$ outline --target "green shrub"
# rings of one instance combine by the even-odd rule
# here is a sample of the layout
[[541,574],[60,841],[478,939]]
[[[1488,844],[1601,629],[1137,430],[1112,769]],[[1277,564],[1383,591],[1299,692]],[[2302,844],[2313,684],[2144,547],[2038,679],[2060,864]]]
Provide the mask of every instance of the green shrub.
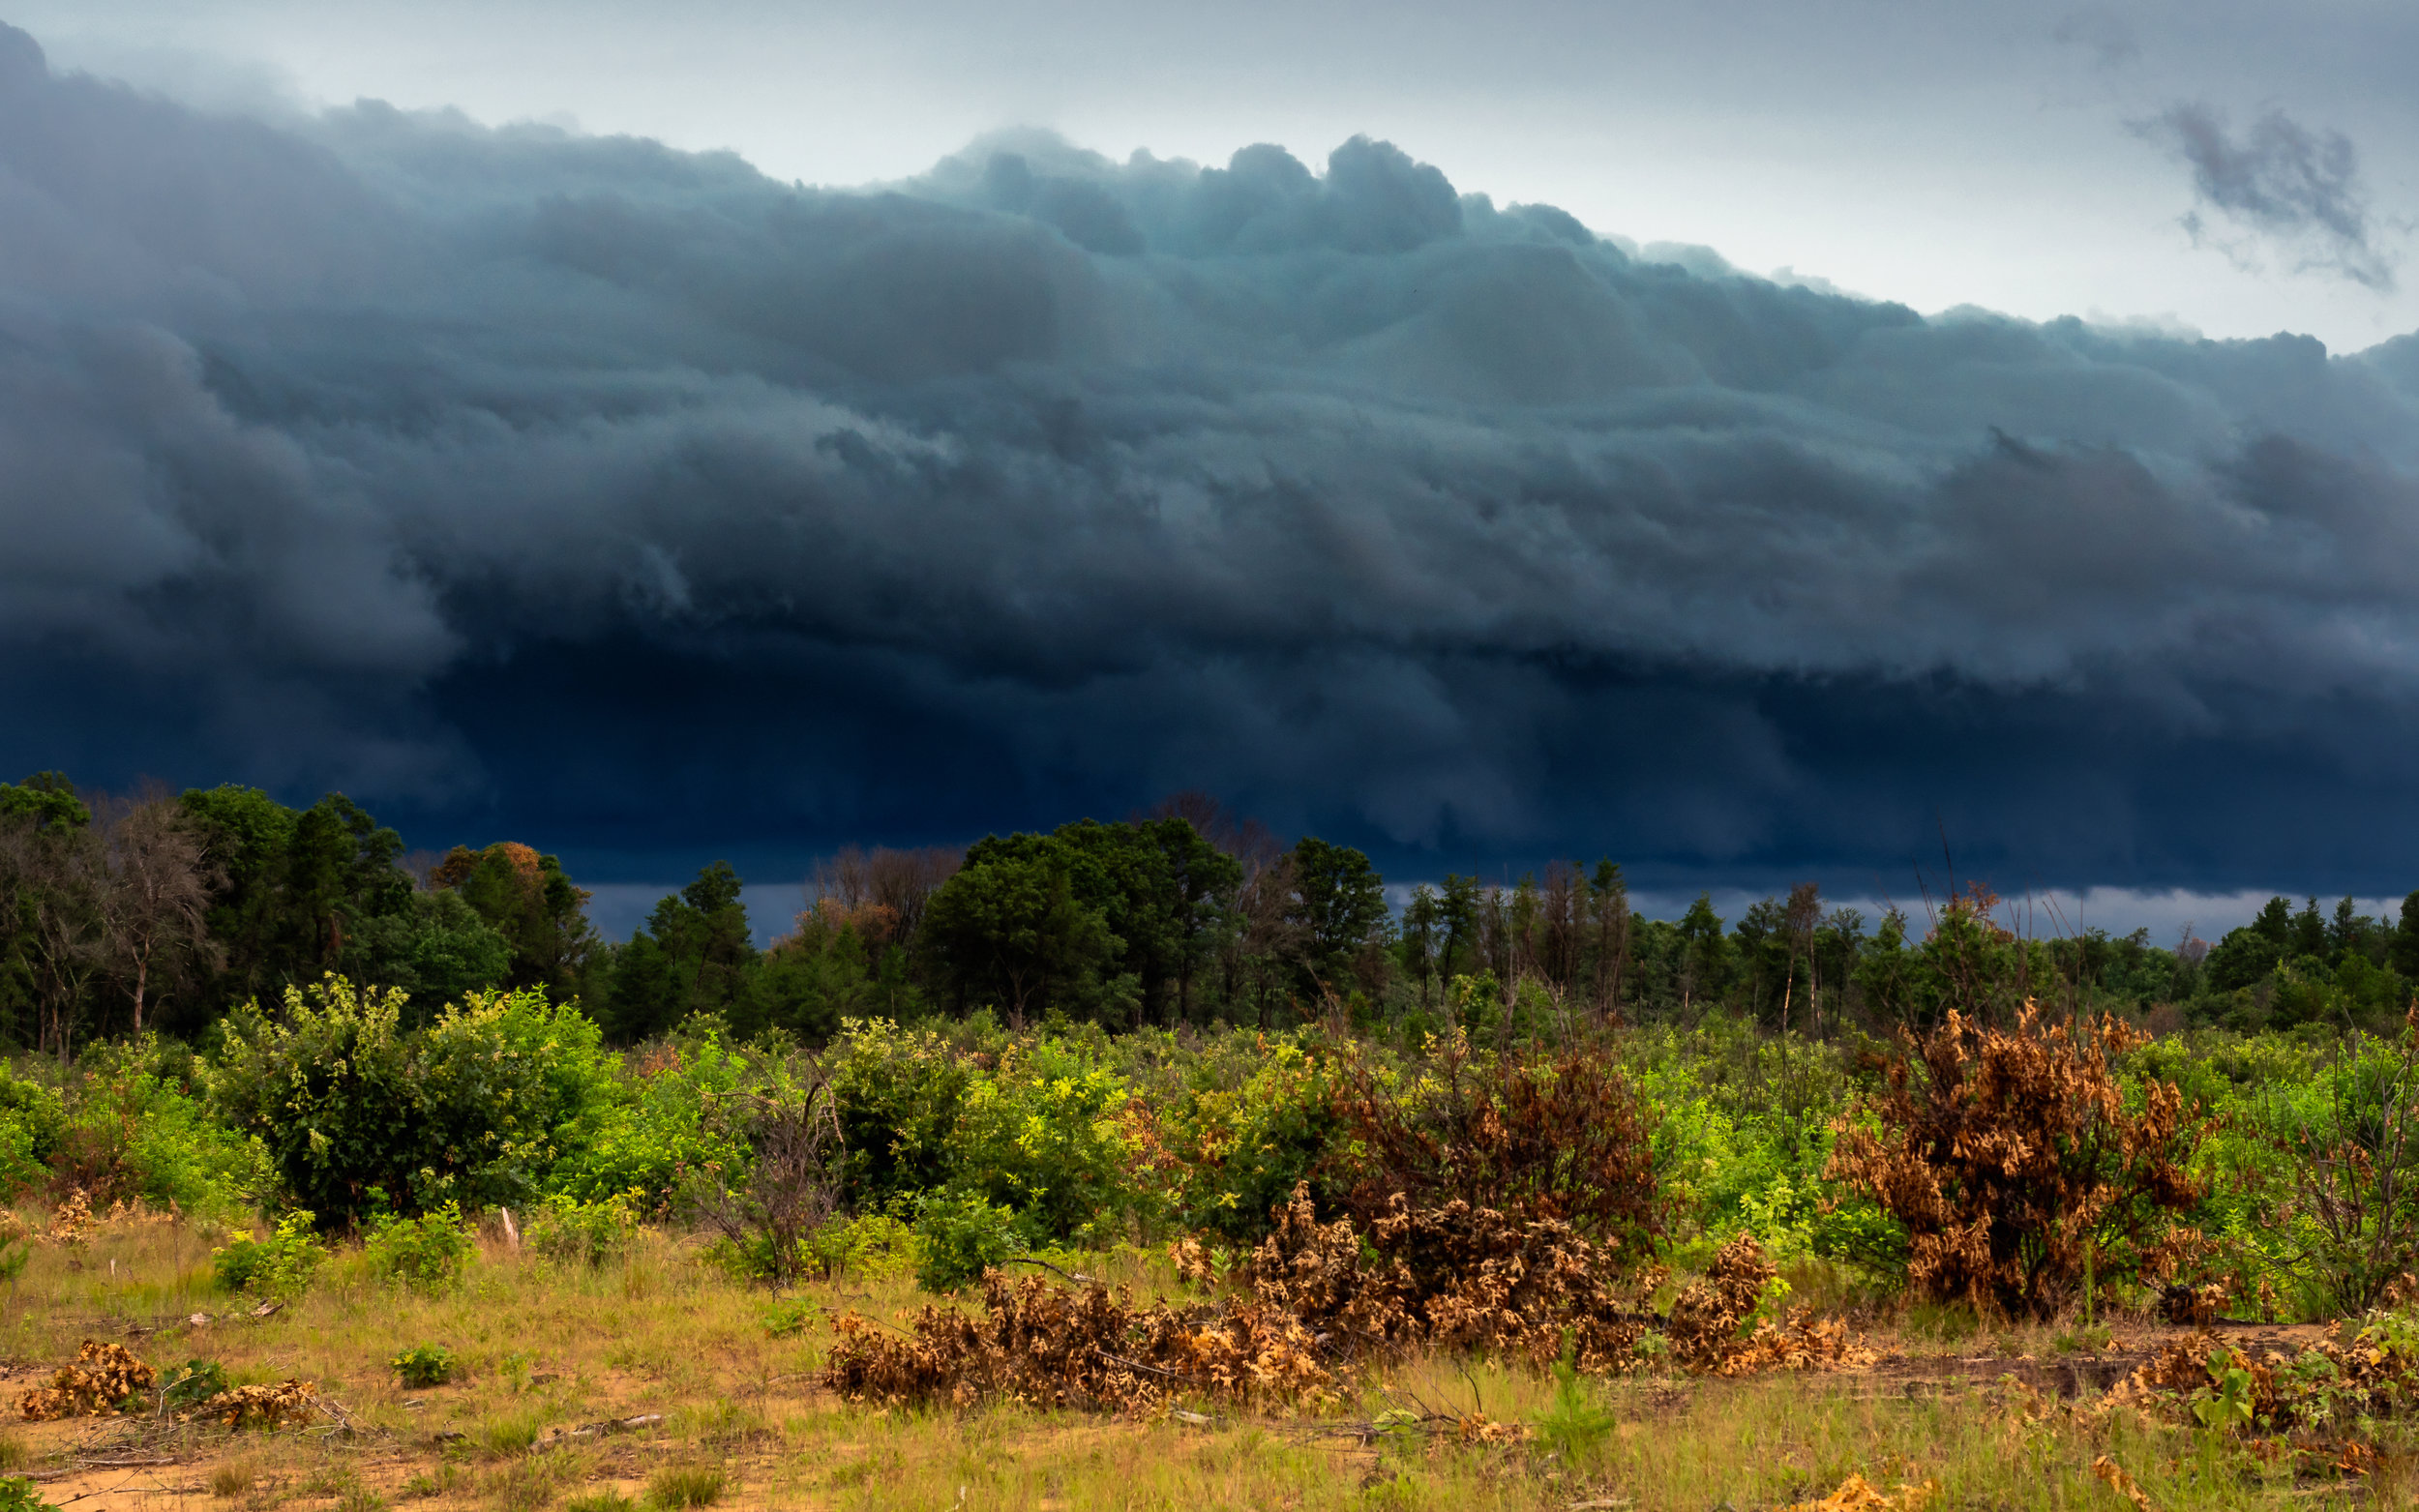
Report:
[[315,1214],[297,1208],[281,1221],[268,1238],[258,1240],[248,1233],[236,1235],[226,1246],[213,1251],[213,1268],[218,1285],[230,1291],[248,1291],[275,1299],[289,1299],[306,1290],[314,1273],[327,1260],[327,1251],[314,1234]]
[[908,1030],[886,1021],[850,1021],[825,1065],[846,1147],[843,1189],[859,1212],[894,1210],[946,1187],[978,1194],[990,1203],[1016,1211],[1034,1234],[1052,1241],[1099,1242],[1127,1218],[1150,1216],[1157,1197],[1152,1185],[1133,1178],[1144,1142],[1124,1077],[1107,1062],[1105,1037],[1052,1033],[1035,1038],[1002,1038],[982,1020],[959,1027],[964,1046],[932,1029]]
[[165,1373],[160,1383],[161,1403],[165,1411],[175,1412],[190,1408],[227,1389],[230,1384],[224,1368],[218,1361],[194,1358]]
[[948,1145],[953,1185],[976,1192],[1022,1216],[1028,1229],[1051,1241],[1102,1242],[1116,1232],[1119,1219],[1141,1215],[1149,1201],[1148,1188],[1128,1175],[1139,1143],[1128,1114],[1129,1095],[1120,1077],[1096,1059],[1090,1044],[1047,1035],[1029,1046],[1012,1046],[999,1053],[997,1069],[969,1082]]
[[851,1204],[860,1211],[880,1210],[945,1185],[955,1170],[951,1141],[959,1125],[962,1104],[976,1072],[936,1029],[906,1030],[888,1020],[846,1020],[826,1065],[848,1159],[844,1192]]
[[659,1211],[672,1202],[687,1173],[711,1170],[734,1184],[745,1179],[750,1150],[743,1120],[730,1116],[733,1093],[761,1084],[762,1068],[727,1044],[722,1026],[710,1018],[690,1021],[674,1040],[646,1047],[619,1060],[598,1098],[559,1133],[560,1156],[550,1176],[551,1188],[582,1201],[598,1201],[631,1194],[634,1211]]
[[828,1280],[845,1276],[878,1281],[914,1272],[922,1255],[914,1228],[887,1214],[871,1214],[827,1223],[807,1238],[805,1248],[809,1259]]
[[55,1505],[46,1500],[30,1478],[20,1475],[0,1476],[0,1512],[47,1512]]
[[1597,1397],[1592,1383],[1581,1379],[1575,1367],[1575,1339],[1567,1329],[1563,1353],[1551,1369],[1556,1387],[1552,1404],[1535,1422],[1539,1439],[1568,1465],[1597,1448],[1617,1428],[1617,1415]]
[[55,1190],[81,1187],[98,1209],[122,1200],[201,1215],[231,1217],[252,1208],[272,1184],[263,1147],[226,1125],[206,1100],[205,1069],[185,1048],[148,1035],[128,1043],[98,1042],[84,1052],[64,1095],[64,1121],[47,1158]]
[[821,1315],[822,1310],[820,1305],[803,1298],[783,1300],[762,1315],[761,1319],[769,1337],[778,1338],[795,1337],[806,1332]]
[[387,1216],[374,1220],[365,1242],[365,1255],[375,1275],[425,1293],[443,1290],[458,1282],[475,1251],[475,1239],[451,1201],[414,1220]]
[[1205,1050],[1160,1117],[1160,1135],[1176,1160],[1175,1203],[1181,1224],[1239,1243],[1253,1243],[1268,1233],[1271,1211],[1329,1156],[1340,1126],[1333,1108],[1337,1067],[1330,1057],[1315,1053],[1300,1037],[1238,1033]]
[[987,1201],[978,1192],[944,1192],[928,1195],[919,1205],[916,1234],[920,1256],[916,1272],[918,1285],[935,1293],[952,1291],[979,1278],[983,1272],[1024,1252],[1027,1247],[1017,1230],[1014,1212]]
[[439,1386],[452,1381],[456,1362],[450,1350],[441,1345],[422,1344],[400,1353],[389,1362],[405,1388],[419,1389]]
[[48,1163],[65,1135],[67,1121],[64,1100],[55,1089],[15,1076],[0,1066],[0,1201],[13,1201],[49,1180]]
[[564,1264],[602,1265],[623,1252],[639,1229],[635,1193],[625,1193],[597,1201],[584,1201],[558,1192],[533,1209],[525,1230],[528,1244],[545,1258]]
[[453,1201],[473,1209],[525,1202],[561,1155],[561,1141],[582,1139],[612,1093],[614,1058],[602,1050],[598,1028],[574,1007],[549,1004],[542,991],[471,995],[423,1029],[404,1028],[405,1000],[400,992],[370,993],[333,975],[309,990],[287,989],[282,1014],[273,1022],[253,1006],[226,1024],[217,1098],[235,1125],[256,1137],[284,1188],[335,1226],[369,1217],[373,1188],[414,1214]]

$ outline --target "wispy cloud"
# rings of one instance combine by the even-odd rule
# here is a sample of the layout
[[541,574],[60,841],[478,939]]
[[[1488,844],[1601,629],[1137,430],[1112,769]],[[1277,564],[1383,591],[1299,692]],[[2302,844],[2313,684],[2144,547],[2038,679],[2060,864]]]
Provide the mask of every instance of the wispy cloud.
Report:
[[2354,144],[2340,131],[2313,131],[2280,110],[2270,110],[2237,136],[2222,113],[2206,104],[2185,101],[2135,128],[2141,134],[2167,147],[2192,170],[2197,207],[2182,222],[2195,239],[2240,254],[2243,245],[2215,234],[2201,211],[2209,210],[2237,230],[2284,252],[2296,270],[2330,273],[2382,292],[2394,289],[2397,259],[2381,247]]
[[2052,40],[2062,45],[2077,48],[2088,53],[2095,69],[2111,73],[2133,67],[2140,62],[2143,53],[2135,31],[2123,17],[2106,9],[2091,8],[2069,13],[2058,21],[2052,32]]

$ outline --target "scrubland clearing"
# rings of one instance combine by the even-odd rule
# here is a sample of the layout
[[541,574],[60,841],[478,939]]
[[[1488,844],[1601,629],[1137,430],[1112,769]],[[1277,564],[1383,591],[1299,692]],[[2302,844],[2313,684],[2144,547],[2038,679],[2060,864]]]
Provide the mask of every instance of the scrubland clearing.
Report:
[[[369,1274],[358,1253],[333,1258],[309,1291],[275,1309],[215,1288],[203,1236],[180,1222],[99,1220],[78,1248],[37,1245],[10,1301],[4,1390],[11,1409],[91,1339],[119,1343],[165,1376],[194,1358],[217,1362],[230,1383],[311,1382],[317,1410],[310,1421],[239,1431],[185,1420],[139,1393],[119,1412],[11,1426],[0,1453],[49,1503],[90,1508],[551,1507],[908,1508],[1770,1507],[1815,1501],[1865,1481],[1892,1506],[2032,1507],[2402,1505],[2413,1461],[2390,1427],[2347,1469],[2205,1428],[2190,1411],[2107,1405],[2106,1389],[2176,1344],[2216,1337],[2251,1355],[2298,1353],[2338,1334],[2320,1325],[2190,1328],[2120,1318],[2096,1334],[2070,1320],[1987,1330],[1948,1310],[1866,1319],[1856,1358],[1812,1370],[1771,1369],[1732,1378],[1653,1369],[1575,1381],[1483,1354],[1436,1349],[1345,1373],[1336,1401],[1245,1410],[1179,1388],[1145,1411],[1040,1409],[1011,1401],[891,1408],[847,1401],[824,1380],[839,1312],[893,1322],[928,1300],[906,1279],[810,1284],[780,1299],[701,1261],[697,1241],[646,1232],[606,1265],[560,1264],[517,1248],[492,1226],[457,1286],[428,1296]],[[1187,1295],[1172,1263],[1130,1249],[1101,1261],[1115,1283],[1147,1294]],[[451,1351],[452,1381],[406,1388],[389,1361],[423,1344]]]

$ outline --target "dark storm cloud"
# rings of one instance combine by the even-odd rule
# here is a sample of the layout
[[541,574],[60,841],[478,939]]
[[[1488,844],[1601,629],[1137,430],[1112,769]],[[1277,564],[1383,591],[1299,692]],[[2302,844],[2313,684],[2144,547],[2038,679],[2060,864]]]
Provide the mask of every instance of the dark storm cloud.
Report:
[[[2179,103],[2137,130],[2171,149],[2192,170],[2197,201],[2242,231],[2288,248],[2299,271],[2325,271],[2382,291],[2395,287],[2395,259],[2379,247],[2354,144],[2342,132],[2313,132],[2280,110],[2270,110],[2237,138],[2221,113],[2201,103]],[[2197,209],[2184,221],[2197,243],[2210,233]]]
[[1662,874],[1894,865],[1948,822],[1964,851],[2063,880],[2222,882],[2323,864],[2393,875],[2417,834],[2419,362],[2404,344],[2344,360],[2300,338],[2223,344],[1880,305],[1647,257],[1545,206],[1498,207],[1384,143],[1349,141],[1318,171],[1267,145],[1210,169],[1140,157],[1119,165],[1039,136],[987,141],[889,191],[839,194],[767,182],[735,159],[360,106],[285,128],[203,116],[45,68],[19,34],[0,58],[0,617],[13,765],[351,786],[436,841],[514,833],[606,866],[702,848],[788,858],[841,838],[924,839],[1124,810],[1180,786],[1208,786],[1266,815],[1443,863],[1609,849]]

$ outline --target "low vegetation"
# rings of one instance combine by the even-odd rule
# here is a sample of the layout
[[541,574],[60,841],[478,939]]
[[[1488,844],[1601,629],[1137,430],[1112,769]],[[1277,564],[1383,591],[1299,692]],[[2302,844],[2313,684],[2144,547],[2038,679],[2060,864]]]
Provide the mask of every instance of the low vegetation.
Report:
[[[937,852],[837,858],[791,937],[754,951],[728,870],[710,871],[626,944],[594,941],[561,868],[509,845],[403,869],[393,837],[341,799],[299,813],[225,789],[112,808],[49,778],[0,789],[10,919],[0,996],[24,1048],[0,1070],[0,1266],[16,1430],[0,1440],[0,1492],[24,1506],[169,1492],[266,1508],[1105,1505],[1824,1507],[2401,1504],[2419,1467],[2419,926],[2278,905],[2215,947],[2025,937],[1973,889],[1871,932],[1805,887],[1726,928],[1704,904],[1671,923],[1633,917],[1617,868],[1560,867],[1508,890],[1453,878],[1391,915],[1366,856],[1312,838],[1287,848],[1204,805]],[[191,867],[196,909],[123,977],[101,906],[82,957],[63,933],[137,840]]]

